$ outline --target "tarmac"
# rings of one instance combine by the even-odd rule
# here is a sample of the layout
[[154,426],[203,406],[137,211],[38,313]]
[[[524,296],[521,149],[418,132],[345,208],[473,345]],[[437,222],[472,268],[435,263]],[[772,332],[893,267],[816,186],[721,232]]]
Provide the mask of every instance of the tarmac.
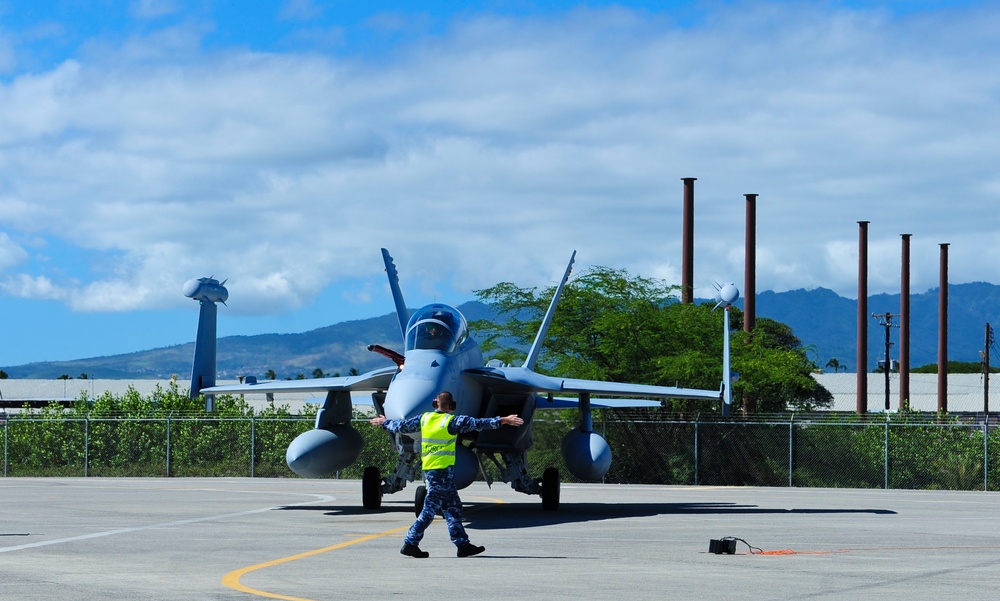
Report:
[[[467,529],[473,542],[486,547],[485,554],[458,559],[441,519],[431,525],[421,546],[432,557],[418,560],[398,554],[403,537],[413,518],[413,487],[385,499],[379,511],[361,508],[360,481],[290,479],[166,479],[6,478],[0,481],[0,600],[254,600],[514,599],[532,601],[579,599],[994,599],[1000,576],[1000,493],[975,492],[563,484],[559,511],[542,511],[539,498],[522,495],[505,486],[476,483],[462,491]],[[739,538],[734,556],[708,553],[710,539]]]

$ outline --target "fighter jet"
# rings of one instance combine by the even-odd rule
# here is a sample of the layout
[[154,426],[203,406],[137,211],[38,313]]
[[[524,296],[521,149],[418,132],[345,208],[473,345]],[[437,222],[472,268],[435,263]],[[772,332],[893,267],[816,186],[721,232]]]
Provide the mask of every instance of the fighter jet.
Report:
[[[374,345],[368,348],[393,360],[393,365],[356,376],[322,378],[307,380],[257,382],[201,388],[201,394],[326,391],[325,400],[317,415],[314,428],[297,436],[287,448],[286,461],[291,470],[304,477],[320,477],[354,464],[364,446],[361,434],[352,426],[352,392],[370,392],[375,411],[391,419],[406,419],[432,410],[432,400],[442,390],[452,391],[457,404],[456,414],[484,417],[518,414],[524,421],[524,425],[474,433],[459,439],[456,462],[456,484],[461,489],[473,483],[486,461],[498,467],[500,478],[518,492],[540,496],[545,510],[557,510],[560,500],[560,477],[557,467],[545,467],[540,478],[533,477],[527,461],[527,450],[532,446],[531,423],[536,410],[578,408],[580,423],[566,434],[561,447],[566,466],[573,475],[584,481],[600,480],[609,469],[612,458],[610,446],[593,428],[592,409],[596,407],[653,407],[670,398],[721,400],[722,391],[705,390],[557,377],[534,372],[553,315],[571,273],[577,252],[573,253],[523,364],[514,368],[493,360],[485,364],[479,344],[471,337],[465,317],[454,307],[437,303],[427,305],[410,314],[403,299],[396,267],[386,248],[381,249],[399,324],[404,353]],[[419,432],[412,434],[389,434],[398,457],[391,473],[383,476],[375,465],[364,468],[362,480],[362,504],[367,509],[379,509],[384,495],[400,492],[410,482],[422,481]],[[427,489],[421,485],[416,490],[414,510],[420,512]]]

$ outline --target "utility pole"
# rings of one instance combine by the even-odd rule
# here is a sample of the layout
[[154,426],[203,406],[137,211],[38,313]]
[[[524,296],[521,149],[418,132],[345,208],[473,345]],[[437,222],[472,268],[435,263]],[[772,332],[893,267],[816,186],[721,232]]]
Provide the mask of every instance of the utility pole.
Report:
[[879,325],[885,327],[885,349],[884,353],[885,359],[883,368],[885,379],[885,410],[889,412],[890,406],[890,374],[892,363],[890,356],[890,352],[892,345],[890,338],[890,331],[892,327],[899,327],[898,324],[893,323],[893,317],[899,316],[888,312],[884,314],[872,314],[872,318],[879,320]]
[[984,349],[981,353],[983,361],[984,389],[984,419],[989,420],[989,388],[990,366],[990,348],[994,342],[994,336],[993,331],[989,323],[986,323],[985,330],[985,340]]

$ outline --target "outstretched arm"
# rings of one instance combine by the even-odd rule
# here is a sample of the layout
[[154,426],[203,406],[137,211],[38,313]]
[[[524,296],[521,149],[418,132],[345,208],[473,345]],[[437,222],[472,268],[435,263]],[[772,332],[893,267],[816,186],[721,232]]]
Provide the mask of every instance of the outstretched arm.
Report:
[[504,425],[519,426],[523,424],[524,420],[515,414],[501,417],[479,418],[479,419],[464,415],[456,415],[449,426],[449,430],[454,434],[460,434],[475,431],[498,429]]
[[420,430],[420,416],[404,420],[389,420],[382,414],[370,419],[370,424],[383,427],[391,432],[397,433],[412,433]]

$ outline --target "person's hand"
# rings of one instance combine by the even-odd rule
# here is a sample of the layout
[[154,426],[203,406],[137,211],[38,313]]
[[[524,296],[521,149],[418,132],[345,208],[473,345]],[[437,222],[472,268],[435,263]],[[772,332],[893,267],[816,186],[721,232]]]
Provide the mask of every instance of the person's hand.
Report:
[[510,414],[512,415],[505,416],[501,418],[501,424],[505,425],[516,426],[520,426],[524,424],[524,420],[515,414]]
[[384,415],[380,415],[376,417],[375,417],[370,420],[370,424],[377,426],[382,426],[386,419]]

